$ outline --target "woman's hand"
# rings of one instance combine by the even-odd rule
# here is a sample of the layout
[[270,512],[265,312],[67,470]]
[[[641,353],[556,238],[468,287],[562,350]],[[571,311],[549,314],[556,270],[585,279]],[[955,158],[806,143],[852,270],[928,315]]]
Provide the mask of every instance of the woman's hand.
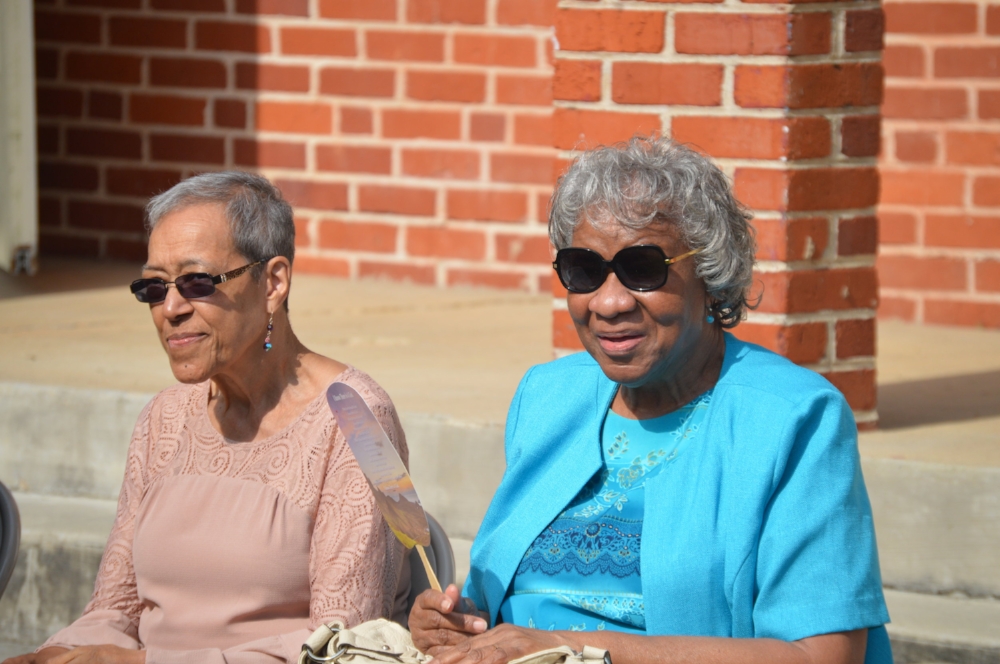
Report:
[[469,599],[460,597],[459,589],[453,584],[447,587],[443,593],[432,590],[426,590],[418,596],[410,613],[408,622],[415,647],[426,654],[433,656],[447,648],[461,643],[471,637],[485,632],[488,626],[483,614],[477,612]]
[[1,664],[46,664],[56,656],[69,652],[66,648],[50,647],[41,650],[35,653],[30,653],[5,659]]
[[484,633],[467,639],[448,649],[441,648],[434,656],[433,664],[503,664],[527,655],[551,648],[566,645],[578,651],[582,649],[582,644],[570,643],[567,638],[570,633],[564,632],[554,632],[525,628],[509,624],[502,624]]
[[121,648],[111,645],[78,647],[71,650],[61,648],[47,648],[35,653],[24,655],[6,660],[1,664],[145,664],[145,651]]

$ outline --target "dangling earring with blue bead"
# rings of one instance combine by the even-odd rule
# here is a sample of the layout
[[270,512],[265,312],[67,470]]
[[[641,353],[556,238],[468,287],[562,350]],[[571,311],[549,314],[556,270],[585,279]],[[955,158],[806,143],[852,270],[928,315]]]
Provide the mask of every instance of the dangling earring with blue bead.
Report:
[[267,332],[264,341],[263,348],[265,353],[271,350],[272,346],[271,339],[271,333],[273,329],[273,313],[269,319],[267,327]]
[[707,314],[706,317],[706,322],[709,324],[714,324],[715,320],[715,318],[712,312],[711,307],[706,307]]

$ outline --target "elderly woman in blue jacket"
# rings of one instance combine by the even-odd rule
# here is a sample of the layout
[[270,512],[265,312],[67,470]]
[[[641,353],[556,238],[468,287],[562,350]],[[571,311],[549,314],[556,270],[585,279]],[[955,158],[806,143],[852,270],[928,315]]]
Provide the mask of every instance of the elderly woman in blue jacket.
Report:
[[530,369],[513,399],[506,426],[506,471],[477,536],[463,599],[455,587],[423,593],[409,616],[415,643],[439,664],[500,664],[555,645],[606,648],[615,664],[691,662],[840,664],[892,662],[871,512],[860,469],[855,422],[843,396],[821,376],[725,332],[740,323],[748,307],[755,247],[748,213],[733,196],[727,177],[705,157],[664,138],[635,138],[627,144],[582,153],[557,186],[549,219],[557,275],[567,290],[567,308],[586,351]]

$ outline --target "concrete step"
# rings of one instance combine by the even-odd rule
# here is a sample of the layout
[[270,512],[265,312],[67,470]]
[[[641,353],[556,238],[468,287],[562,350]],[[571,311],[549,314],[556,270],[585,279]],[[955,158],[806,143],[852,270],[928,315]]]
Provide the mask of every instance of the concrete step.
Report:
[[880,459],[863,459],[863,470],[873,509],[883,580],[886,585],[897,589],[930,594],[962,594],[967,596],[1000,598],[1000,565],[996,554],[1000,549],[1000,468],[960,466]]
[[[103,547],[115,515],[115,501],[19,493],[16,494],[24,522],[22,553],[7,593],[0,602],[0,640],[13,652],[25,651],[40,643],[49,635],[78,616],[89,599]],[[898,664],[917,664],[933,662],[988,664],[1000,664],[1000,600],[959,598],[886,589],[886,596],[892,619],[889,629]],[[453,538],[460,583],[467,574],[470,539]]]
[[[935,464],[889,459],[862,459],[876,523],[884,582],[891,587],[909,591],[942,594],[958,592],[973,597],[1000,597],[1000,565],[996,564],[995,552],[1000,550],[1000,468]],[[129,436],[136,417],[151,395],[115,391],[0,383],[0,480],[24,493],[75,496],[115,500],[120,486]],[[454,540],[472,540],[504,469],[502,425],[460,422],[452,418],[402,412],[401,417],[410,449],[412,477],[426,509],[436,516]]]
[[[0,480],[13,490],[26,493],[116,500],[123,476],[128,444],[137,416],[153,395],[118,391],[0,382]],[[410,451],[411,473],[425,508],[438,519],[452,538],[472,540],[504,470],[503,430],[500,424],[461,422],[449,417],[400,412]]]
[[80,615],[90,598],[97,570],[116,511],[116,501],[27,494],[17,492],[15,496],[22,518],[22,539],[20,553],[14,573],[0,602],[0,641],[38,644]]
[[975,599],[902,592],[886,589],[886,598],[892,620],[888,628],[893,647],[895,664],[927,664],[936,663],[973,664],[1000,664],[1000,601],[987,599]]
[[28,653],[33,652],[36,646],[29,644],[4,641],[0,640],[0,662],[8,658]]

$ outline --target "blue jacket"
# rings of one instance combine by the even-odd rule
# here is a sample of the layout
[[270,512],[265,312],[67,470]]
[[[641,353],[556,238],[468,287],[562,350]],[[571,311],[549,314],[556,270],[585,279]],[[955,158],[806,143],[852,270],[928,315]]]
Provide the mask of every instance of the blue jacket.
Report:
[[[884,623],[888,621],[882,590],[871,511],[860,468],[855,421],[842,395],[824,378],[777,355],[727,334],[723,367],[699,436],[646,485],[641,571],[647,634],[777,638],[791,641],[818,634],[870,627],[867,662],[892,662]],[[496,622],[499,608],[526,549],[601,467],[600,432],[616,388],[589,354],[581,353],[529,369],[513,398],[506,425],[506,471],[474,542],[465,593]]]

